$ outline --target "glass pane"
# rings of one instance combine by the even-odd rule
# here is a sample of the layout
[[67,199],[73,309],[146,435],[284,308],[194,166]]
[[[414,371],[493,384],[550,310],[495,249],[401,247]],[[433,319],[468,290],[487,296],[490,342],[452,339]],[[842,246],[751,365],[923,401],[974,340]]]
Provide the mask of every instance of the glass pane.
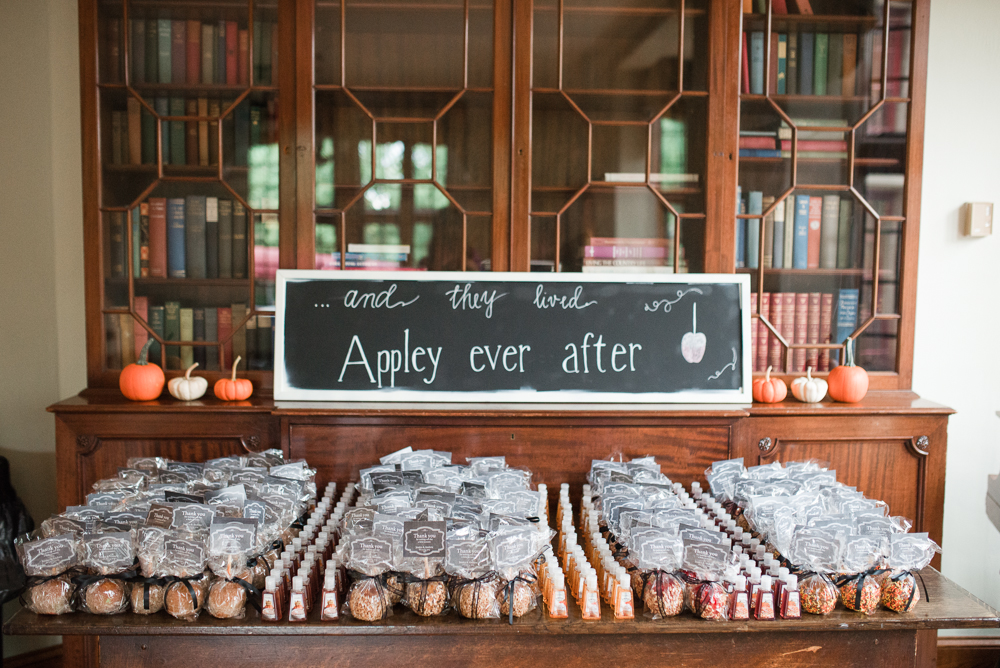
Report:
[[[488,213],[492,211],[493,154],[492,149],[492,113],[493,93],[466,92],[437,123],[437,170],[435,178],[466,211]],[[417,178],[430,178],[430,145],[426,144],[413,152],[414,173]]]
[[588,182],[587,150],[588,142],[588,123],[570,104],[565,98],[558,94],[534,93],[533,97],[532,130],[532,212],[558,212],[577,190]]
[[278,82],[278,57],[279,49],[277,0],[254,0],[253,5],[253,27],[250,35],[252,52],[251,67],[252,82],[254,86],[276,86]]
[[119,0],[113,0],[99,5],[98,34],[98,60],[100,67],[98,74],[98,81],[103,84],[125,84],[125,33],[123,21],[123,3]]
[[[360,187],[370,180],[372,121],[347,95],[340,91],[321,91],[316,93],[316,174],[315,197],[317,208],[343,208],[356,194]],[[359,151],[362,143],[368,148],[365,156]],[[362,178],[362,160],[367,168],[367,173]],[[345,190],[344,186],[354,186]]]
[[103,175],[102,182],[102,201],[104,206],[113,207],[131,205],[139,195],[157,179],[156,164],[156,131],[155,118],[141,100],[120,89],[103,89],[100,93],[100,149]]
[[226,183],[247,200],[252,207],[263,209],[277,209],[279,204],[279,179],[278,108],[276,93],[255,92],[234,107],[230,103],[222,121],[224,166],[223,175]]
[[279,267],[279,219],[277,213],[259,213],[254,215],[254,264],[255,286],[255,302],[257,307],[269,308],[274,309],[276,302],[275,292],[276,272]]
[[341,31],[340,16],[341,6],[339,0],[318,0],[316,4],[315,19],[314,56],[315,80],[317,85],[341,84]]
[[130,232],[129,213],[124,211],[111,211],[101,213],[103,252],[104,261],[103,274],[105,278],[105,308],[128,308],[128,274],[131,260],[127,236]]
[[531,244],[531,255],[530,266],[532,271],[555,271],[555,258],[556,220],[554,216],[532,216],[530,222]]

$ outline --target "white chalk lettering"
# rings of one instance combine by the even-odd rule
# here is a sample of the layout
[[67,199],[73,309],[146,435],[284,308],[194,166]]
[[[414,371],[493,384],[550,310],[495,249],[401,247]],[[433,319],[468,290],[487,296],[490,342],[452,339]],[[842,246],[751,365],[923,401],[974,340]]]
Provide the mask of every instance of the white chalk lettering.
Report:
[[583,286],[577,286],[572,296],[568,296],[550,295],[545,293],[543,285],[539,284],[536,288],[536,292],[534,304],[537,308],[542,309],[554,308],[558,306],[565,310],[570,309],[581,310],[590,306],[598,303],[595,299],[581,304],[580,300],[583,292]]
[[[348,365],[363,365],[365,368],[372,383],[376,382],[370,366],[365,355],[363,347],[358,336],[354,335],[351,342],[338,382],[342,382]],[[356,343],[361,357],[360,361],[351,361],[351,357]]]
[[[621,372],[626,370],[635,371],[635,352],[642,349],[642,345],[635,343],[629,343],[627,349],[624,344],[618,343],[610,344],[603,341],[603,334],[596,335],[590,331],[584,334],[582,343],[578,346],[574,343],[567,344],[563,349],[570,352],[561,363],[564,373],[580,373],[580,358],[582,357],[583,369],[582,373],[589,374],[590,370],[589,362],[592,355],[596,365],[596,372],[605,373],[609,370],[605,367],[604,348],[611,346],[610,360],[611,368],[614,372]],[[628,365],[623,362],[619,363],[618,358],[627,354],[629,358]]]
[[622,344],[616,343],[613,347],[611,355],[611,359],[612,369],[616,372],[622,371],[627,367],[624,363],[620,369],[617,364],[616,359],[618,355],[623,355],[626,353],[626,349]]
[[437,356],[435,357],[431,349],[427,348],[427,354],[430,359],[433,366],[433,372],[430,379],[423,379],[423,382],[428,385],[434,383],[438,369],[438,364],[440,360],[442,352],[442,347],[437,347]]
[[388,288],[380,292],[371,292],[360,294],[358,290],[352,289],[345,294],[344,301],[345,306],[352,309],[361,308],[378,308],[393,309],[399,307],[404,307],[412,304],[419,299],[419,295],[408,301],[400,301],[392,302],[390,301],[398,286],[394,283]]
[[490,291],[484,290],[480,293],[472,293],[472,283],[468,283],[463,286],[457,285],[446,293],[450,300],[453,310],[462,309],[476,310],[485,308],[484,314],[487,319],[492,318],[494,303],[509,293],[500,293],[496,290]]

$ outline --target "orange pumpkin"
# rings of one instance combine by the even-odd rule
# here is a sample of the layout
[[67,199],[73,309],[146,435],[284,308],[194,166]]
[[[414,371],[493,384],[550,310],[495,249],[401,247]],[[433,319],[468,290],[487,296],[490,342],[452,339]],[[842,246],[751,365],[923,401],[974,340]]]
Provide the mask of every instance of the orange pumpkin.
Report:
[[856,366],[854,356],[854,339],[848,338],[845,343],[845,364],[838,366],[831,370],[828,377],[829,394],[834,401],[852,403],[862,400],[868,391],[869,383],[869,378],[867,373],[863,368]]
[[137,362],[126,366],[122,371],[119,378],[119,384],[122,394],[128,399],[135,401],[149,401],[157,398],[162,392],[165,382],[165,377],[163,371],[159,366],[148,363],[148,352],[155,339],[149,338],[141,350]]
[[238,355],[233,364],[231,379],[219,379],[214,386],[214,393],[217,398],[224,401],[239,401],[247,399],[251,396],[253,389],[251,381],[247,379],[236,379],[237,367],[242,358]]
[[752,386],[752,395],[754,400],[763,403],[775,403],[780,402],[786,397],[787,391],[787,387],[781,379],[777,378],[770,378],[770,374],[772,367],[768,366],[765,377],[754,380]]

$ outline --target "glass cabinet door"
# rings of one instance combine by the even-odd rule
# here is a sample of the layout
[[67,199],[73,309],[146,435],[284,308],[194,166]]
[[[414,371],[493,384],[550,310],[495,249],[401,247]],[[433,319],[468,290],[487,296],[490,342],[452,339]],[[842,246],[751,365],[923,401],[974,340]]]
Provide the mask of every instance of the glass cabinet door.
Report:
[[778,373],[825,372],[845,359],[845,344],[850,338],[857,363],[870,371],[896,372],[900,316],[901,247],[907,221],[904,196],[907,160],[913,3],[908,0],[864,0],[850,4],[831,0],[752,0],[744,5],[742,37],[736,248],[736,271],[750,273],[758,317],[753,329],[756,373],[771,367]]
[[530,262],[532,271],[631,272],[704,272],[709,84],[709,21],[707,0],[535,0],[532,8],[530,208]]
[[99,147],[101,170],[99,200],[103,263],[104,369],[113,371],[135,361],[144,344],[151,339],[150,360],[169,370],[181,370],[197,362],[202,370],[225,372],[239,356],[241,370],[269,370],[272,364],[273,282],[277,261],[278,158],[277,139],[277,0],[215,3],[190,3],[150,0],[119,0],[99,3],[98,81]]
[[491,270],[492,264],[494,189],[494,3],[490,0],[411,0],[404,2],[377,0],[316,0],[314,22],[314,268],[338,270]]

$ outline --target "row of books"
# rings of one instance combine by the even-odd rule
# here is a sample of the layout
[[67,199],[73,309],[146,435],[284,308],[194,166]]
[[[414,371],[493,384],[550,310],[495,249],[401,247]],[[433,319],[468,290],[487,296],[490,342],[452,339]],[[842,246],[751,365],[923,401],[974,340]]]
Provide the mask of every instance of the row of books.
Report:
[[[848,148],[846,137],[850,129],[845,119],[792,118],[792,121],[798,129],[796,151],[799,158],[827,158],[846,159]],[[793,128],[782,120],[780,126],[775,130],[740,130],[739,153],[740,157],[776,157],[791,158]],[[816,127],[843,128],[843,130],[821,130],[811,129]]]
[[[198,116],[206,120],[184,120],[163,121],[161,125],[163,160],[164,165],[183,165],[206,166],[219,164],[219,128],[216,120],[234,101],[209,98],[157,97],[151,102],[158,116]],[[114,165],[127,164],[155,164],[157,160],[156,117],[147,110],[138,99],[130,96],[126,103],[126,110],[111,110],[110,150],[107,162]],[[247,166],[249,147],[264,144],[277,143],[278,125],[278,100],[272,99],[265,105],[242,103],[223,119],[223,155],[236,166]]]
[[[758,219],[737,219],[737,236],[736,267],[758,268],[762,243],[764,268],[816,269],[854,268],[857,259],[861,226],[854,224],[853,199],[835,194],[821,196],[797,195],[788,197],[776,205],[772,213],[764,217],[763,231]],[[774,204],[774,196],[764,197],[761,191],[751,191],[744,197],[738,187],[740,213],[759,215]]]
[[[151,305],[146,296],[136,296],[134,304],[137,313],[162,340],[171,341],[216,342],[229,338],[222,348],[222,358],[218,345],[190,346],[166,346],[166,369],[185,369],[196,361],[203,370],[222,371],[230,369],[236,356],[243,357],[242,369],[270,369],[273,364],[273,315],[251,315],[245,326],[233,332],[233,326],[247,318],[247,305],[238,302],[228,307],[185,307],[176,301],[168,301],[161,305]],[[105,314],[107,368],[121,368],[136,361],[139,353],[150,337],[147,329],[129,314]],[[150,348],[149,362],[161,364],[161,345],[155,341]]]
[[[763,293],[761,303],[761,315],[771,323],[788,343],[800,345],[818,343],[842,343],[858,325],[858,289],[843,289],[836,293],[795,293],[789,292]],[[751,322],[753,371],[763,373],[770,365],[775,372],[804,373],[808,367],[820,372],[828,371],[839,362],[839,350],[812,348],[793,349],[789,363],[786,349],[759,317]],[[752,312],[756,313],[758,299],[755,292],[751,299]],[[834,304],[836,300],[836,309],[834,318]]]
[[[357,269],[381,271],[411,270],[416,268],[408,267],[410,248],[410,244],[383,244],[349,243],[344,260],[344,268],[349,269]],[[339,270],[341,266],[341,252],[316,253],[316,269],[331,270]]]
[[[770,33],[769,93],[781,95],[819,95],[851,97],[866,94],[865,74],[870,71],[871,63],[872,40],[867,36],[862,35],[861,78],[857,77],[859,36],[853,33]],[[743,32],[741,93],[764,95],[766,54],[765,44],[766,33],[762,31]]]
[[583,246],[582,273],[674,273],[672,239],[660,238],[595,237],[591,237],[587,245]]
[[[793,13],[813,15],[813,10],[810,0],[772,0],[772,14],[777,15],[788,14],[790,9]],[[767,7],[767,0],[743,0],[743,12],[748,13],[765,14]]]
[[110,276],[116,278],[126,277],[129,250],[125,224],[130,223],[133,243],[131,250],[133,277],[210,279],[219,278],[245,279],[248,273],[247,211],[239,201],[198,195],[174,198],[151,197],[129,212],[109,212]]
[[[129,60],[131,84],[249,85],[248,69],[250,62],[251,33],[244,24],[235,20],[201,21],[197,19],[173,20],[169,18],[145,19],[129,20]],[[278,69],[278,26],[276,22],[256,20],[253,26],[253,77],[255,85],[273,85]],[[121,67],[123,51],[122,21],[111,17],[106,25],[107,64],[106,79],[111,82],[122,82]]]

